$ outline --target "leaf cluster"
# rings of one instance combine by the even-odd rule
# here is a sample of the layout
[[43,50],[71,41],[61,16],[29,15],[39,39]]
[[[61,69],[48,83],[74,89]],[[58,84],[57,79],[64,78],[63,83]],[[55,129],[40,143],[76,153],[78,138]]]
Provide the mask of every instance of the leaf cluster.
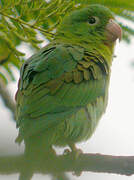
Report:
[[[0,0],[0,77],[7,81],[7,73],[13,81],[14,79],[11,66],[14,66],[18,68],[20,67],[20,60],[22,60],[24,55],[23,53],[19,51],[17,47],[23,42],[27,44],[36,51],[40,46],[44,39],[48,39],[50,41],[53,39],[56,28],[60,22],[64,15],[75,9],[83,7],[87,5],[97,3],[102,4],[110,8],[116,15],[132,22],[134,22],[134,1],[130,0],[127,1],[125,0],[70,0]],[[134,35],[134,30],[128,26],[122,23],[120,23],[124,31],[123,36],[124,40],[128,42],[130,41],[130,35]],[[42,40],[39,40],[38,35],[42,33]]]

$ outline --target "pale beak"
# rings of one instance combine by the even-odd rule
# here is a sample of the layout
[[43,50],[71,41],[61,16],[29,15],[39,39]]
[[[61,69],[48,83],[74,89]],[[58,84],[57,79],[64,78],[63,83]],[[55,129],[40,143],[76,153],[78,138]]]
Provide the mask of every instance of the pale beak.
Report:
[[118,25],[120,24],[118,24],[112,19],[111,18],[106,26],[106,32],[108,40],[112,41],[113,42],[117,40],[118,38],[120,42],[121,39],[122,37],[122,30],[120,26]]

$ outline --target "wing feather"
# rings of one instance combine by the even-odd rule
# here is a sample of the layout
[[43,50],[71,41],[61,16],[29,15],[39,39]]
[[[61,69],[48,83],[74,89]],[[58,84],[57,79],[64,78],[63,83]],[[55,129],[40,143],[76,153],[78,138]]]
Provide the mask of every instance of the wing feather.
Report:
[[20,129],[20,134],[21,140],[26,137],[38,132],[49,128],[67,119],[77,112],[82,108],[86,107],[89,103],[93,103],[98,97],[104,96],[106,87],[108,82],[107,72],[103,70],[106,68],[103,65],[102,58],[99,62],[99,58],[93,62],[93,54],[90,61],[90,55],[88,55],[88,59],[83,48],[73,46],[63,45],[50,45],[42,49],[36,54],[29,59],[22,67],[21,72],[20,83],[17,94],[17,115],[18,125]]

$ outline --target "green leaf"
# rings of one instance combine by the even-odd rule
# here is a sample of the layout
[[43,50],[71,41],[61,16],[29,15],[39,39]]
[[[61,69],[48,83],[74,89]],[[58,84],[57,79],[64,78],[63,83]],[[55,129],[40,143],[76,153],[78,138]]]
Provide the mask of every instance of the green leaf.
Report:
[[[17,50],[17,46],[24,42],[31,48],[35,50],[39,49],[39,45],[41,44],[44,39],[51,41],[53,40],[53,36],[50,32],[55,32],[58,25],[64,16],[71,11],[79,8],[84,7],[90,4],[95,4],[97,3],[102,4],[110,8],[115,14],[117,16],[134,23],[134,0],[125,1],[127,0],[50,0],[49,3],[44,0],[0,0],[0,65],[5,68],[5,61],[8,65],[8,74],[13,72],[9,64],[11,64],[18,68],[20,67],[20,61],[25,54]],[[123,40],[129,43],[131,39],[130,37],[134,35],[134,30],[129,26],[127,26],[119,21],[123,30]],[[37,35],[40,32],[43,36],[42,40],[38,40]],[[4,77],[4,75],[6,80],[6,74],[1,73],[0,77]]]

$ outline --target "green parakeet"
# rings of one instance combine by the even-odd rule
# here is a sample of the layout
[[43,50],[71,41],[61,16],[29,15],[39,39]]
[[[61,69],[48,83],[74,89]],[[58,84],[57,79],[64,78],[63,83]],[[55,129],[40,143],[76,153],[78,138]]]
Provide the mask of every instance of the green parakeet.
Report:
[[63,18],[63,20],[57,29],[54,40],[45,47],[41,49],[31,57],[22,65],[18,89],[16,96],[17,106],[17,111],[16,115],[17,119],[17,126],[19,129],[19,134],[15,142],[21,143],[24,139],[25,147],[25,153],[36,153],[38,157],[38,153],[42,153],[51,151],[53,145],[58,146],[64,146],[69,145],[73,152],[75,149],[75,143],[89,139],[95,130],[100,118],[105,111],[107,105],[108,95],[108,90],[110,75],[110,69],[113,57],[114,46],[117,39],[121,39],[121,28],[115,21],[113,15],[109,9],[100,5],[89,5],[91,6],[74,11]]

